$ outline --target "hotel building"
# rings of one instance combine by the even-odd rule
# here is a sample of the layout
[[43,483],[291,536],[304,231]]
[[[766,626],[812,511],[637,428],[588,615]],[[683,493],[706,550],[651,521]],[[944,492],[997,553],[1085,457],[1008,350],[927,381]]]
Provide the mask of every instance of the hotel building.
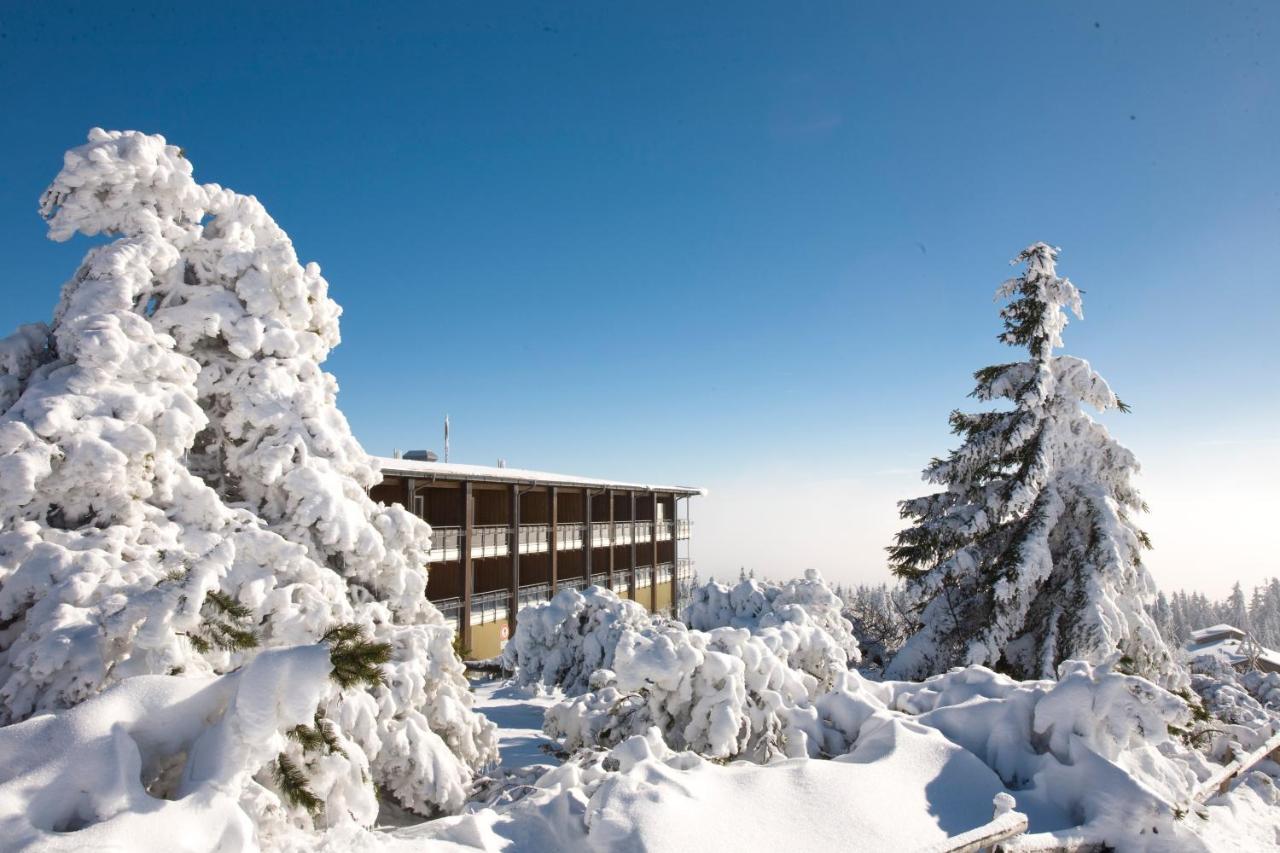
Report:
[[369,491],[374,500],[402,505],[432,525],[433,536],[427,596],[456,625],[466,657],[479,660],[497,655],[514,629],[520,607],[552,598],[560,589],[600,585],[655,612],[675,615],[691,581],[689,498],[705,493],[702,489],[612,481],[516,469],[378,457],[384,480]]

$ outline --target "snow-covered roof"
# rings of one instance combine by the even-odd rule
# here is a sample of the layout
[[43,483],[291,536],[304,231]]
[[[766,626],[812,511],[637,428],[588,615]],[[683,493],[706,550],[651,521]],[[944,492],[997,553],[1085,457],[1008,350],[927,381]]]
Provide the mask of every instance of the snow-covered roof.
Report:
[[1193,631],[1189,634],[1193,643],[1200,643],[1204,642],[1210,638],[1221,637],[1234,637],[1238,639],[1243,639],[1246,635],[1244,631],[1231,625],[1224,623]]
[[707,495],[705,488],[619,481],[505,467],[422,461],[382,457],[373,457],[383,473],[392,475],[485,481],[579,487],[585,486],[626,490],[663,492],[684,495]]
[[1214,656],[1233,666],[1238,666],[1245,663],[1251,659],[1250,651],[1254,652],[1262,668],[1271,671],[1280,671],[1280,652],[1256,645],[1252,650],[1245,649],[1242,641],[1246,636],[1244,632],[1229,625],[1218,625],[1192,632],[1190,641],[1186,644],[1185,649],[1189,657]]

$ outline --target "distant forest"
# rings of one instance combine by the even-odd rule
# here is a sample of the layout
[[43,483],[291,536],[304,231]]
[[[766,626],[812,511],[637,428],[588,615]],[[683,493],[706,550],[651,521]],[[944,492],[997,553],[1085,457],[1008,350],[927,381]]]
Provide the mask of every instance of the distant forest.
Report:
[[[1248,632],[1262,645],[1274,649],[1280,649],[1280,578],[1272,578],[1246,592],[1239,581],[1222,600],[1213,600],[1198,592],[1177,591],[1170,593],[1160,592],[1150,611],[1166,640],[1172,645],[1182,646],[1187,642],[1192,631],[1222,623],[1229,624]],[[878,585],[836,586],[834,591],[844,602],[844,615],[853,623],[855,632],[872,662],[882,662],[892,655],[915,628],[905,607],[902,590],[898,587],[883,583]]]

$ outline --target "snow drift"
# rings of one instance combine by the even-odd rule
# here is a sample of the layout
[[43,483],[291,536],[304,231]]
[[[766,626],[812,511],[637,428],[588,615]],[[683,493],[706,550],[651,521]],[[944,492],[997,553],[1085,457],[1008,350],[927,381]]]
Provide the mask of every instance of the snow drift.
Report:
[[138,676],[125,681],[65,712],[40,715],[0,730],[0,826],[7,850],[60,850],[113,849],[162,853],[173,851],[256,851],[261,829],[287,826],[274,796],[251,777],[260,769],[263,754],[276,755],[285,748],[285,729],[310,722],[329,679],[330,657],[325,646],[265,650],[239,671],[220,677]]

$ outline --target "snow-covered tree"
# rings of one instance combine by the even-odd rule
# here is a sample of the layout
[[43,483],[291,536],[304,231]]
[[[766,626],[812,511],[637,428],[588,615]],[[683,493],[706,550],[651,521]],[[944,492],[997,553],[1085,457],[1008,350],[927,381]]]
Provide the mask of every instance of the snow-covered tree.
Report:
[[1248,609],[1244,593],[1241,584],[1237,581],[1233,586],[1229,597],[1226,603],[1226,622],[1248,633],[1252,628]]
[[901,503],[901,515],[912,522],[889,549],[894,573],[907,580],[922,625],[890,663],[892,677],[920,677],[964,663],[1000,666],[1022,677],[1051,677],[1061,662],[1074,658],[1098,663],[1118,655],[1132,672],[1181,678],[1147,608],[1157,590],[1140,559],[1149,542],[1134,520],[1145,507],[1130,478],[1139,470],[1135,457],[1082,409],[1127,409],[1084,359],[1056,354],[1069,310],[1081,317],[1081,294],[1069,280],[1056,274],[1057,250],[1038,242],[1015,258],[1026,270],[1000,287],[996,297],[1013,299],[1000,311],[1005,325],[1002,342],[1029,350],[1029,360],[979,369],[974,396],[981,401],[1008,400],[1011,409],[951,415],[952,428],[964,441],[945,459],[935,459],[924,471],[925,480],[945,487],[944,491]]
[[756,634],[764,628],[785,624],[807,627],[824,635],[806,645],[814,657],[823,660],[822,669],[842,670],[861,661],[859,645],[851,624],[842,614],[844,603],[832,592],[817,569],[807,569],[803,577],[782,583],[758,581],[744,574],[734,587],[712,582],[693,588],[688,605],[681,612],[681,620],[691,628],[706,631],[719,627],[745,628]]
[[845,603],[843,615],[853,625],[853,633],[858,639],[864,663],[882,668],[892,657],[915,628],[907,617],[907,609],[904,605],[905,592],[901,585],[891,587],[886,584],[873,585],[860,585],[854,588],[839,590],[839,596]]
[[[0,344],[0,723],[71,705],[130,675],[161,673],[201,676],[233,671],[267,648],[328,641],[385,650],[380,677],[366,690],[326,689],[314,728],[299,733],[289,761],[309,782],[320,808],[294,809],[368,824],[376,817],[375,783],[409,808],[425,813],[460,808],[475,770],[496,758],[495,728],[475,712],[448,624],[424,596],[430,527],[402,509],[372,503],[365,491],[380,476],[336,406],[336,381],[319,366],[339,339],[338,309],[316,264],[300,265],[289,239],[254,198],[193,181],[190,161],[160,136],[93,130],[86,145],[70,151],[40,206],[53,240],[104,234],[115,239],[91,250],[64,290],[50,326],[28,325]],[[281,794],[292,784],[275,756],[264,756],[257,782]]]

